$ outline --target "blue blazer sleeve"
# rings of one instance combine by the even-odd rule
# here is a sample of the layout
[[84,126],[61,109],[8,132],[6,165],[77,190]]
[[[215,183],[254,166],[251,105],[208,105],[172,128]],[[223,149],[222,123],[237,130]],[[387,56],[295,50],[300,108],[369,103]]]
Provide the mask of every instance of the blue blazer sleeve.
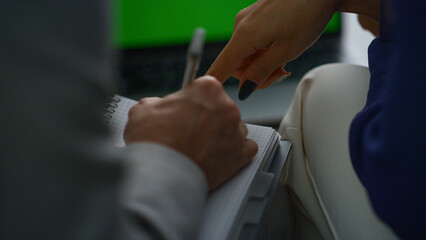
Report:
[[368,192],[373,206],[377,214],[403,239],[426,239],[426,98],[426,1],[406,0],[397,0],[393,1],[382,1],[381,37],[372,42],[369,49],[369,60],[371,75],[370,90],[365,108],[357,115],[352,124],[350,135],[350,147],[353,164],[358,175]]

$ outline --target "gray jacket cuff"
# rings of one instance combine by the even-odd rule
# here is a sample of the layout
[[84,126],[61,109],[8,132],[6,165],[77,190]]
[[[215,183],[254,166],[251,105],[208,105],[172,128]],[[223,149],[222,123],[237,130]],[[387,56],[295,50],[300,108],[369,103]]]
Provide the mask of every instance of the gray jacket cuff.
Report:
[[125,150],[129,156],[127,158],[125,177],[122,196],[122,208],[124,211],[125,220],[128,238],[140,238],[139,233],[142,233],[166,239],[192,239],[196,237],[197,231],[203,212],[207,195],[207,182],[204,174],[199,167],[184,155],[170,148],[154,143],[139,143],[127,146]]

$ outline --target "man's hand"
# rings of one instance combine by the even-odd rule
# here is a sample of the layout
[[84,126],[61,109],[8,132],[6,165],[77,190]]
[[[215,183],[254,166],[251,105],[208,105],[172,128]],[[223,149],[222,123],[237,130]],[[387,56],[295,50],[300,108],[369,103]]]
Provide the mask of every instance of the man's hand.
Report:
[[236,105],[224,91],[220,83],[214,77],[203,77],[190,84],[182,90],[162,98],[147,98],[143,99],[129,111],[129,120],[124,133],[126,143],[143,142],[155,142],[172,148],[184,154],[194,161],[204,171],[211,191],[220,185],[252,160],[257,151],[257,146],[255,142],[247,138],[247,127],[240,119],[240,114]]

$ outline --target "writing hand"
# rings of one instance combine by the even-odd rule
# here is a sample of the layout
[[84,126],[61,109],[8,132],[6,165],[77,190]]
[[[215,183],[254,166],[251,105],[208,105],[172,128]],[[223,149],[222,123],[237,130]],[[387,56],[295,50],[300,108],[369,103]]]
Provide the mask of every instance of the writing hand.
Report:
[[128,143],[149,141],[158,143],[174,149],[186,155],[202,169],[206,176],[210,190],[215,189],[253,159],[257,151],[257,146],[255,142],[246,138],[248,132],[246,126],[240,119],[240,113],[236,105],[224,91],[222,86],[214,77],[203,77],[191,83],[181,90],[162,99],[158,98],[147,98],[143,99],[129,111],[129,120],[124,133],[125,141]]

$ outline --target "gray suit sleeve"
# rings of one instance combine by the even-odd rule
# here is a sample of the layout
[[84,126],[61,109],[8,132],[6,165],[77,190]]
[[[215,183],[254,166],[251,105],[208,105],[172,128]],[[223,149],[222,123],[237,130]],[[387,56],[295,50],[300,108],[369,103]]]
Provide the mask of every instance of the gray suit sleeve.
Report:
[[196,230],[192,224],[198,221],[206,193],[205,181],[199,169],[184,157],[161,146],[149,145],[136,145],[123,150],[112,146],[107,127],[103,122],[103,104],[112,91],[112,53],[109,38],[106,2],[101,0],[46,1],[14,0],[1,0],[0,5],[0,112],[0,165],[0,239],[111,239],[119,233],[120,239],[131,238],[145,239],[168,238],[185,239],[189,236],[194,236]]
[[[127,147],[128,161],[125,177],[121,203],[126,217],[122,219],[126,222],[122,222],[124,227],[121,236],[127,239],[140,239],[138,231],[140,225],[146,226],[147,229],[152,229],[151,233],[159,239],[194,239],[198,231],[207,193],[207,184],[204,175],[198,166],[193,163],[185,156],[178,152],[160,145],[151,143],[141,143],[132,145]],[[138,223],[139,227],[133,224]]]

